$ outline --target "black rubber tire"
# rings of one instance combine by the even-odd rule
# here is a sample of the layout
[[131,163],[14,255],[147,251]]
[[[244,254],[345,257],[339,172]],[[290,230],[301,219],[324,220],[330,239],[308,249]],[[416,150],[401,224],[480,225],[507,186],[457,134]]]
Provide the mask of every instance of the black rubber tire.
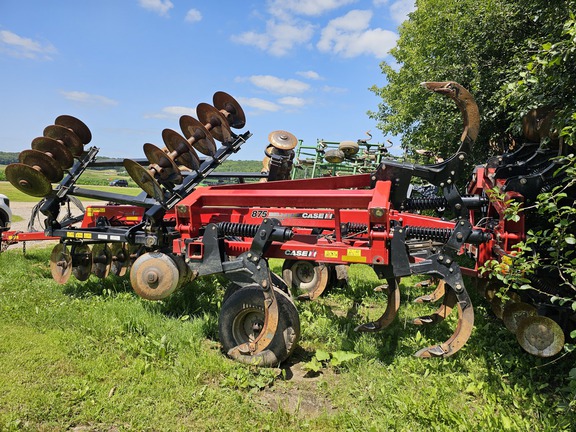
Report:
[[358,142],[352,141],[341,141],[339,145],[338,149],[342,151],[346,157],[349,157],[357,154],[359,150],[359,146]]
[[[270,272],[271,277],[271,281],[275,289],[278,289],[284,292],[289,298],[293,302],[292,294],[287,284],[281,277],[274,273]],[[223,305],[231,295],[242,288],[241,286],[233,282],[231,282],[228,286],[225,292],[222,301]]]
[[[222,305],[219,318],[219,338],[224,352],[228,353],[231,349],[250,340],[248,329],[251,327],[250,323],[260,320],[264,321],[264,299],[262,288],[255,285],[236,290]],[[255,355],[242,355],[235,359],[243,363],[252,364],[263,366],[276,367],[290,356],[296,346],[300,336],[300,324],[298,312],[294,304],[288,296],[280,290],[275,288],[274,291],[279,309],[279,319],[276,333],[266,350]]]
[[345,153],[338,149],[330,149],[325,152],[324,158],[327,162],[332,163],[339,163],[343,162],[345,158]]

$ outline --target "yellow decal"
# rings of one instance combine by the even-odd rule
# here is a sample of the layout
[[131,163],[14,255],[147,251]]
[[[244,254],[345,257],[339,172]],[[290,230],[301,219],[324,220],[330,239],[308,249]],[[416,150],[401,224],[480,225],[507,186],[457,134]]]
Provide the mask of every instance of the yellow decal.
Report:
[[324,256],[327,258],[338,258],[338,251],[331,250],[327,250],[325,251],[324,252]]
[[92,238],[92,234],[91,233],[73,232],[67,232],[66,235],[68,237],[82,239],[90,239]]
[[365,263],[367,262],[367,258],[362,256],[350,255],[346,255],[342,256],[342,261],[351,262],[361,263]]
[[137,216],[127,216],[126,219],[128,221],[137,221],[141,219]]
[[90,207],[86,209],[86,213],[88,217],[92,217],[93,213],[93,209]]
[[347,255],[350,256],[359,257],[363,254],[361,254],[361,250],[357,249],[348,249],[347,251]]

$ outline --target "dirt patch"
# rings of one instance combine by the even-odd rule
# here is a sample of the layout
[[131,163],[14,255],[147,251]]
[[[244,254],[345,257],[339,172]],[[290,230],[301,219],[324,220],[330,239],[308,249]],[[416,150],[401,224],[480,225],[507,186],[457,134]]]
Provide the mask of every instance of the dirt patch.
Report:
[[300,414],[306,417],[314,417],[322,415],[332,415],[337,412],[336,408],[328,397],[322,394],[319,387],[328,377],[324,375],[308,376],[307,371],[302,368],[301,363],[297,363],[286,368],[286,386],[275,386],[264,390],[258,393],[258,401],[262,406],[274,411],[281,410],[294,415]]

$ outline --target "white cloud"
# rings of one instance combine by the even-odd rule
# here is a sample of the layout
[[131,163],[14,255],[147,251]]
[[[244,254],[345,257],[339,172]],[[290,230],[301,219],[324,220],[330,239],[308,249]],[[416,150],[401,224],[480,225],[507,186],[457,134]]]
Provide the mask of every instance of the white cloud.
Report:
[[304,44],[310,40],[313,34],[314,28],[312,24],[305,22],[293,23],[285,21],[280,21],[273,19],[269,19],[266,24],[266,31],[261,33],[250,31],[232,37],[232,40],[237,43],[254,46],[275,56],[281,56],[285,55],[296,46]]
[[73,101],[87,104],[106,105],[116,105],[119,103],[112,99],[102,96],[79,91],[61,91],[61,93],[65,99]]
[[348,92],[348,89],[346,88],[330,86],[325,85],[327,86],[323,86],[322,89],[324,92],[331,93],[340,94]]
[[357,0],[272,0],[269,3],[268,11],[273,15],[281,17],[284,17],[290,14],[313,16],[318,16],[324,13],[355,2]]
[[316,46],[320,51],[333,53],[347,58],[354,57],[361,55],[372,55],[377,58],[384,58],[392,47],[395,45],[398,35],[393,32],[379,28],[369,29],[370,21],[372,17],[372,12],[368,10],[353,10],[341,17],[331,20],[322,31],[320,40]]
[[51,55],[57,53],[56,48],[50,44],[41,44],[41,43],[28,38],[22,37],[10,31],[4,30],[0,30],[0,52],[3,52],[11,56],[21,58],[35,59],[40,58],[46,60],[51,60]]
[[173,3],[169,0],[138,0],[140,6],[146,9],[157,13],[161,16],[166,16],[169,10],[173,8]]
[[243,106],[248,107],[254,108],[261,111],[275,112],[280,110],[282,108],[274,102],[272,102],[258,98],[238,98],[239,103]]
[[305,105],[306,103],[305,99],[297,97],[292,96],[289,96],[278,99],[278,103],[289,106],[294,107],[301,107]]
[[388,1],[390,0],[373,0],[372,2],[375,7],[383,6],[384,5],[388,4]]
[[185,19],[185,21],[194,23],[202,20],[202,16],[201,12],[196,9],[190,9],[187,13]]
[[296,74],[305,78],[313,80],[319,80],[323,78],[316,72],[314,71],[309,70],[311,71],[302,71],[296,72]]
[[408,14],[416,9],[415,0],[398,0],[390,5],[390,14],[396,23],[400,24],[408,18]]
[[145,118],[156,118],[160,119],[167,118],[178,118],[183,115],[187,115],[196,116],[196,109],[192,108],[180,106],[168,106],[163,108],[159,113],[155,113],[149,114],[144,115]]
[[273,93],[289,95],[292,94],[298,94],[307,91],[310,87],[310,85],[301,81],[293,79],[284,79],[269,75],[254,75],[247,78],[238,78],[235,80],[241,81],[247,80],[257,87]]

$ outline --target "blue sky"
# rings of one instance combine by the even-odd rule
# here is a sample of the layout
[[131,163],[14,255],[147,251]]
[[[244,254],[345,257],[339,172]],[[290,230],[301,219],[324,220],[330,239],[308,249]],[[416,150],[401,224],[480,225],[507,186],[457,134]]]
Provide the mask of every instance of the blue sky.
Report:
[[246,127],[253,135],[233,159],[262,159],[269,132],[286,129],[309,145],[315,145],[317,139],[335,141],[363,139],[369,129],[373,136],[372,142],[382,142],[389,138],[400,148],[396,139],[383,136],[366,112],[377,109],[379,98],[368,90],[372,86],[385,84],[379,65],[397,40],[397,27],[413,8],[413,0],[269,0],[265,1],[105,0],[0,0],[0,150],[17,152],[29,148],[32,140],[59,115],[66,114],[81,118],[94,134],[91,144],[100,148],[99,156],[144,158],[142,145],[147,142],[163,147],[161,132],[165,127],[179,131],[178,120],[183,113],[195,116],[195,107],[201,102],[212,103],[213,92],[224,91],[237,98],[247,115]]

